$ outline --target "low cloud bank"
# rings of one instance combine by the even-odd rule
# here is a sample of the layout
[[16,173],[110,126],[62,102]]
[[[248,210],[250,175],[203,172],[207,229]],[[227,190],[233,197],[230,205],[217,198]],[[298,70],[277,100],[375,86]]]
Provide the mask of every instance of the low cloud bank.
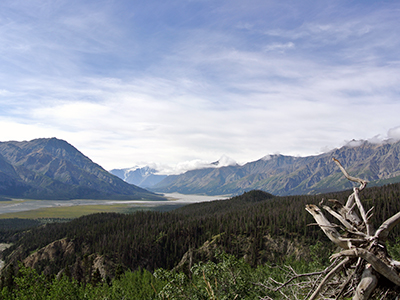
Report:
[[[148,167],[158,171],[154,174],[163,175],[175,175],[182,174],[188,171],[192,170],[210,168],[216,168],[239,165],[235,160],[223,154],[218,161],[212,162],[199,159],[181,162],[174,165],[151,162],[143,162],[132,168],[129,169],[133,171],[138,168]],[[400,126],[397,126],[388,130],[387,135],[377,135],[368,139],[350,140],[345,140],[338,148],[345,146],[350,147],[357,147],[366,142],[374,144],[394,143],[400,141]],[[278,151],[273,154],[268,154],[260,159],[269,160],[277,155],[281,155]],[[327,146],[321,149],[321,153],[329,152],[338,147],[331,147]],[[240,163],[241,165],[248,162]]]
[[357,147],[361,145],[366,142],[374,144],[378,144],[393,143],[398,142],[400,139],[400,126],[398,126],[393,128],[389,129],[386,135],[377,135],[365,140],[362,139],[358,140],[353,139],[353,140],[344,142],[343,146],[353,147]]
[[151,162],[152,163],[140,163],[136,166],[128,170],[136,170],[134,169],[142,168],[147,166],[158,171],[154,174],[163,175],[176,175],[184,173],[188,171],[197,169],[214,168],[218,168],[222,167],[238,165],[238,163],[233,159],[223,154],[220,159],[214,162],[209,162],[202,160],[194,160],[182,162],[175,165],[164,164]]

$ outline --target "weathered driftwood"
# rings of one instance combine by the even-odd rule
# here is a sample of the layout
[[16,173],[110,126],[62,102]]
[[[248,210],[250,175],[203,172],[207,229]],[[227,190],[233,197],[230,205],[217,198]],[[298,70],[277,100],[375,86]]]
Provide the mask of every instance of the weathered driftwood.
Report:
[[357,286],[353,291],[352,300],[368,300],[376,288],[379,284],[378,279],[381,276],[385,277],[395,285],[400,286],[400,262],[395,261],[388,256],[384,242],[386,241],[389,233],[400,221],[400,212],[383,222],[381,226],[375,231],[370,222],[372,214],[372,209],[366,213],[360,199],[359,194],[367,185],[366,181],[349,175],[337,159],[333,158],[334,161],[348,180],[359,183],[361,186],[353,188],[353,193],[349,196],[345,206],[336,200],[328,200],[334,204],[333,208],[326,206],[322,208],[342,224],[342,228],[346,235],[340,233],[336,228],[340,226],[329,221],[324,215],[321,209],[315,205],[307,205],[306,210],[312,215],[319,226],[331,241],[344,250],[331,256],[331,259],[337,259],[341,257],[345,257],[345,259],[339,262],[321,282],[309,299],[310,300],[316,299],[321,296],[320,292],[325,285],[339,272],[344,268],[349,268],[348,263],[351,259],[354,265],[356,262],[355,270],[352,274],[342,285],[335,295],[338,300],[346,285],[353,281],[357,282]]
[[[318,225],[329,239],[342,250],[331,256],[332,265],[320,272],[299,275],[292,271],[288,281],[281,283],[274,281],[275,288],[267,287],[271,290],[282,292],[282,288],[286,287],[296,279],[318,275],[317,278],[302,282],[302,289],[308,281],[309,295],[305,298],[309,300],[324,299],[340,299],[352,297],[353,300],[366,300],[380,292],[379,299],[386,299],[386,295],[392,293],[395,288],[400,286],[400,262],[394,260],[387,255],[385,243],[390,232],[400,221],[400,212],[385,221],[375,231],[370,221],[373,209],[365,211],[360,198],[360,193],[367,185],[366,181],[349,175],[337,159],[333,158],[333,160],[348,180],[359,183],[358,187],[353,187],[353,192],[348,198],[344,205],[336,199],[327,200],[332,206],[324,205],[324,199],[320,203],[323,209],[313,204],[306,205],[306,209],[313,217]],[[380,287],[380,279],[385,278],[392,283],[392,287],[387,285]],[[339,224],[332,223],[324,214],[323,210],[337,220]],[[286,295],[287,299],[291,299]]]
[[309,300],[317,299],[318,296],[321,290],[325,284],[331,280],[336,273],[342,269],[344,265],[348,262],[348,259],[344,259],[331,270],[325,277],[314,292],[310,297]]
[[378,283],[378,279],[376,275],[375,275],[371,265],[368,264],[365,268],[365,269],[362,275],[360,283],[358,285],[356,290],[354,294],[353,300],[364,300],[368,299],[373,291],[376,287]]

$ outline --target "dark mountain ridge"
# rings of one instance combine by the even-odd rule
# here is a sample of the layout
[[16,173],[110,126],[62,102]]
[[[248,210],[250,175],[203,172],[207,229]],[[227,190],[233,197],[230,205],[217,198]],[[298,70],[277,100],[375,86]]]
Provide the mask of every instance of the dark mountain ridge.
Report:
[[249,190],[258,189],[277,195],[313,194],[346,189],[352,186],[347,180],[343,179],[340,172],[331,161],[333,157],[337,158],[350,173],[358,174],[374,185],[379,185],[400,181],[400,163],[399,158],[400,142],[389,141],[379,144],[373,144],[366,141],[350,143],[342,148],[318,155],[305,157],[297,157],[281,155],[270,155],[256,161],[248,163],[242,166],[230,166],[218,168],[209,168],[189,171],[183,174],[169,176],[149,189],[159,192],[177,192],[185,194],[196,194],[219,195],[229,194],[234,195],[242,193]]
[[37,199],[75,199],[79,198],[86,199],[161,199],[156,194],[125,182],[108,172],[84,155],[74,147],[65,141],[54,138],[43,138],[30,141],[16,142],[18,141],[0,142],[0,195],[12,197],[17,197]]

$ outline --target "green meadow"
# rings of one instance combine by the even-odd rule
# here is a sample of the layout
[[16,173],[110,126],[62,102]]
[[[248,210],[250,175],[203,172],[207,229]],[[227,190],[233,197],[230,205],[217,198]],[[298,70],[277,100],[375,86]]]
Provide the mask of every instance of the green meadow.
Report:
[[115,204],[113,205],[81,205],[67,206],[57,207],[41,208],[33,210],[1,214],[0,215],[0,219],[17,218],[29,219],[46,218],[63,218],[70,219],[79,217],[90,214],[96,213],[109,212],[128,213],[133,212],[139,210],[146,210],[150,208],[137,205],[127,204]]

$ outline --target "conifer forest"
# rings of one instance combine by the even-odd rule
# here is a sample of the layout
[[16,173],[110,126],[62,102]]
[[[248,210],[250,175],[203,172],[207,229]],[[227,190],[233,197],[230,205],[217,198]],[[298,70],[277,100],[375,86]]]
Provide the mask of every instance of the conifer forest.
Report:
[[[229,199],[189,205],[170,212],[142,211],[130,214],[104,213],[85,216],[66,222],[56,222],[43,225],[33,220],[2,220],[1,242],[13,244],[2,252],[2,258],[7,263],[0,276],[1,299],[287,299],[288,295],[292,295],[290,299],[308,299],[311,292],[302,275],[319,273],[330,265],[329,256],[338,250],[305,209],[307,204],[318,205],[322,199],[335,199],[344,204],[351,191],[318,195],[277,197],[262,191],[254,190]],[[374,206],[373,226],[377,228],[385,220],[400,211],[400,183],[378,187],[364,188],[361,200],[367,211]],[[393,259],[400,259],[400,227],[394,227],[388,238],[387,249]],[[376,290],[371,299],[395,299],[398,287],[389,282],[384,282],[391,289]],[[69,247],[55,249],[53,255],[40,255],[48,245],[61,240]],[[100,269],[95,263],[100,257],[104,263]]]

